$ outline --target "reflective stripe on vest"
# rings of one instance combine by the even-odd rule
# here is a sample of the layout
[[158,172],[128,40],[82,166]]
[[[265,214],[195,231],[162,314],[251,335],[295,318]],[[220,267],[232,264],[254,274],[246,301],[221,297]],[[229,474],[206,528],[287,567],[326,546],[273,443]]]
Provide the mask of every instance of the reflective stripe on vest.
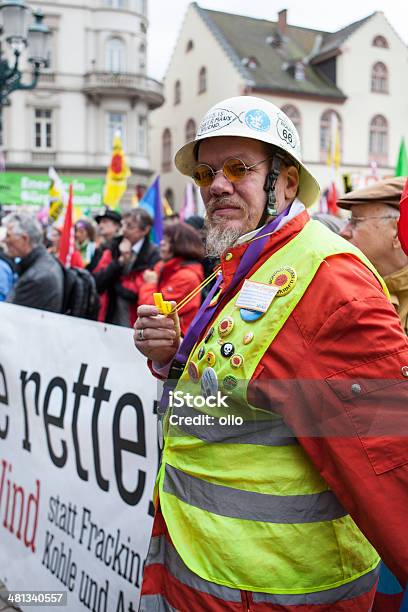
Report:
[[[218,356],[213,367],[221,384],[225,377],[232,374],[240,381],[229,393],[228,408],[203,406],[199,412],[217,418],[228,414],[239,415],[243,421],[243,429],[217,426],[172,425],[167,417],[165,446],[158,480],[162,512],[175,548],[189,569],[203,579],[226,587],[279,595],[298,595],[335,589],[354,582],[378,566],[378,556],[338,501],[282,420],[271,412],[250,406],[247,401],[247,387],[258,364],[306,291],[322,262],[333,254],[346,253],[358,258],[376,275],[386,292],[384,284],[367,259],[354,247],[317,222],[308,222],[298,235],[271,257],[251,276],[251,280],[268,283],[272,274],[283,266],[292,266],[299,276],[293,290],[284,297],[275,297],[266,315],[251,324],[243,322],[235,305],[236,296],[226,305],[213,323],[215,330],[222,319],[229,315],[234,321],[234,327],[227,339],[244,358],[244,365],[238,370],[231,370],[229,360],[220,356],[220,340],[216,331],[206,344],[199,343],[189,358],[197,364],[200,377],[208,364],[197,356],[201,346]],[[195,396],[201,395],[200,384],[190,381],[186,367],[176,389]],[[181,408],[173,407],[172,414],[178,417],[191,415],[192,408],[185,405]],[[241,340],[247,331],[254,331],[254,340],[245,346]],[[281,429],[283,435],[274,442],[274,434]]]
[[[228,588],[202,579],[188,569],[170,542],[163,535],[153,537],[150,544],[149,553],[146,563],[146,568],[161,565],[182,585],[197,591],[216,598],[214,607],[218,609],[221,601],[225,603],[227,609],[229,603],[241,604],[241,590]],[[337,588],[319,592],[296,595],[289,595],[261,593],[252,593],[252,599],[255,604],[272,604],[284,606],[317,605],[325,605],[334,604],[345,599],[349,600],[363,595],[371,590],[374,586],[378,577],[378,567],[353,581]],[[140,612],[174,609],[159,593],[142,596]],[[192,609],[190,604],[186,599],[186,609]],[[161,581],[158,580],[157,588],[160,592]],[[160,604],[158,608],[153,606]],[[170,608],[162,607],[166,605]]]

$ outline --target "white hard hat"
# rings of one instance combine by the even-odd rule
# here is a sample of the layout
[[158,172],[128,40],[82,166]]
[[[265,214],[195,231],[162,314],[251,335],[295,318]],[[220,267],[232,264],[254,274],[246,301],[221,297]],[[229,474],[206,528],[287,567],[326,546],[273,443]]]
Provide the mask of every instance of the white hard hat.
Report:
[[178,170],[183,174],[191,177],[197,162],[196,152],[198,142],[208,138],[222,136],[243,137],[258,140],[274,146],[298,164],[300,169],[298,198],[307,206],[311,206],[319,197],[320,189],[317,180],[303,164],[301,158],[300,142],[298,133],[293,123],[283,111],[270,102],[261,98],[248,96],[237,96],[219,102],[208,111],[200,123],[195,139],[180,148],[175,157],[175,164]]

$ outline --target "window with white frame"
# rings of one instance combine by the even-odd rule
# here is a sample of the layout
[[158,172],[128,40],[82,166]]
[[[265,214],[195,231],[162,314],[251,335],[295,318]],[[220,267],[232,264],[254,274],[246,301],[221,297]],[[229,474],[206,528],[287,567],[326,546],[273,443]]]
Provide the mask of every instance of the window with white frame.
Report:
[[388,123],[385,117],[381,115],[376,115],[371,119],[369,130],[369,161],[375,161],[380,165],[386,165],[388,157]]
[[379,93],[388,93],[388,72],[387,68],[384,63],[380,62],[376,62],[372,68],[371,77],[371,91]]
[[49,150],[53,149],[53,124],[52,109],[35,109],[34,114],[34,149]]
[[140,115],[138,116],[137,133],[137,154],[142,156],[146,155],[147,151],[147,120],[146,116]]
[[120,73],[125,71],[125,45],[123,41],[119,38],[114,38],[108,39],[106,47],[106,70],[110,72],[116,73]]
[[115,135],[117,134],[121,137],[123,148],[125,148],[125,126],[126,114],[123,112],[111,111],[107,113],[106,149],[110,152],[112,150],[112,146]]

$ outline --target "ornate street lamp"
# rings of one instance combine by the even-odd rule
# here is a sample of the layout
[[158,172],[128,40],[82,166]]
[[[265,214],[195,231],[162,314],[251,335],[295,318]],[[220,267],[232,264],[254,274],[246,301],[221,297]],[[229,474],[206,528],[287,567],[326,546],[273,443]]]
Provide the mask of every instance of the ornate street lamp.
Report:
[[[0,107],[10,104],[8,97],[11,92],[20,89],[28,90],[36,87],[41,68],[47,66],[48,48],[51,31],[43,22],[44,15],[39,11],[33,13],[26,4],[24,0],[3,0],[0,4],[0,14],[2,18],[2,26],[1,35],[13,51],[14,61],[11,66],[3,54],[0,46]],[[23,74],[19,67],[20,56],[26,47],[28,47],[28,60],[32,65],[31,83],[22,83]],[[29,27],[28,20],[30,14],[34,15],[35,21]]]

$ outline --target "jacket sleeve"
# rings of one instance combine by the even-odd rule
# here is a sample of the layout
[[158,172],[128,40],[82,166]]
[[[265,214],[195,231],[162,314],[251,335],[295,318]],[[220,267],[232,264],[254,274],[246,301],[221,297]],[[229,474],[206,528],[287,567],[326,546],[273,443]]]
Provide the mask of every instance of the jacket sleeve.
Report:
[[281,412],[316,467],[360,528],[404,586],[408,581],[408,536],[407,519],[408,495],[408,343],[392,307],[384,297],[369,297],[361,300],[356,299],[339,307],[328,319],[310,343],[296,381],[286,381],[287,387],[281,399]]
[[112,259],[112,253],[107,249],[103,254],[101,259],[96,267],[92,272],[92,274],[95,280],[98,293],[102,293],[113,287],[120,277],[122,272],[122,266],[117,259]]

